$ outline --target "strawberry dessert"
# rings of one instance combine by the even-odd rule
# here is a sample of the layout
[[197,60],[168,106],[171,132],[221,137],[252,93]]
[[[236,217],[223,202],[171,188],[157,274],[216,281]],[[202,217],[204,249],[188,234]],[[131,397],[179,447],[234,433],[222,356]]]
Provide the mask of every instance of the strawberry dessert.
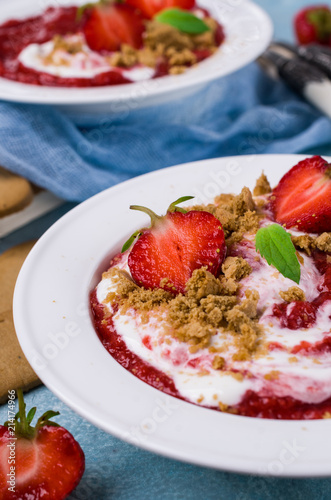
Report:
[[68,7],[48,8],[42,15],[22,20],[10,20],[0,26],[0,76],[28,84],[51,86],[74,87],[85,87],[121,84],[147,80],[167,75],[180,74],[213,54],[224,40],[223,29],[207,10],[196,5],[195,0],[100,0],[81,7],[74,6]]
[[124,245],[121,253],[113,257],[99,284],[91,293],[91,304],[96,331],[105,348],[124,367],[141,380],[170,395],[201,406],[244,416],[281,419],[314,419],[331,418],[331,167],[322,157],[313,156],[292,167],[273,190],[263,172],[257,181],[253,193],[245,186],[239,195],[221,194],[210,204],[182,208],[180,203],[192,199],[188,195],[172,203],[163,217],[148,208],[134,205],[130,209],[144,211],[151,219],[150,225],[136,231]]

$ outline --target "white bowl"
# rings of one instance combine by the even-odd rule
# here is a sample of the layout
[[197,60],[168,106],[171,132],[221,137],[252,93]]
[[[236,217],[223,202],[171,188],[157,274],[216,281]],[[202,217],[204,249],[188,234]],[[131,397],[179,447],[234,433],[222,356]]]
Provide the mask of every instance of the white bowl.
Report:
[[[88,88],[63,88],[29,85],[0,78],[0,99],[11,101],[40,104],[50,104],[58,106],[68,112],[97,113],[110,113],[149,106],[181,98],[203,87],[206,83],[231,73],[239,69],[254,60],[263,52],[270,42],[273,30],[270,18],[261,8],[248,0],[199,0],[199,5],[208,8],[214,17],[219,20],[225,29],[226,39],[219,51],[182,75],[168,76],[142,82],[122,85]],[[10,19],[24,18],[41,13],[48,6],[65,6],[87,2],[84,0],[28,0],[14,0],[10,3],[3,3],[3,7],[0,13],[0,24]]]
[[296,155],[257,155],[208,160],[165,169],[132,179],[98,194],[72,210],[51,227],[37,243],[26,260],[18,278],[14,298],[14,321],[19,341],[30,364],[47,387],[69,406],[95,425],[116,436],[152,451],[174,458],[202,465],[239,472],[285,476],[330,476],[331,420],[299,421],[270,420],[231,415],[200,407],[163,394],[135,377],[116,362],[101,344],[93,327],[89,310],[89,293],[99,280],[101,267],[105,268],[110,256],[118,252],[129,235],[146,221],[144,214],[130,212],[129,205],[133,203],[143,204],[162,214],[170,202],[184,195],[196,195],[197,203],[210,201],[218,192],[239,192],[244,185],[253,188],[256,179],[263,169],[274,186],[287,170],[304,157]]

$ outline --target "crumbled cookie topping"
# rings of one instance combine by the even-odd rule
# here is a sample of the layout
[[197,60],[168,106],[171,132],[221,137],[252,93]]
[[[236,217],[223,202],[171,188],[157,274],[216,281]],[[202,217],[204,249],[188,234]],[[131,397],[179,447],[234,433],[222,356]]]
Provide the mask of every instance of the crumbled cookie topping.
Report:
[[253,191],[253,195],[256,196],[261,196],[267,194],[269,194],[272,190],[269,181],[263,171],[261,175],[257,180]]
[[222,270],[226,278],[232,278],[238,281],[244,278],[249,275],[252,271],[251,267],[246,260],[241,257],[230,257],[232,256],[226,258],[222,266]]
[[[263,335],[263,328],[257,324],[257,303],[259,299],[258,292],[250,290],[246,291],[245,298],[240,302],[232,285],[235,278],[223,276],[219,280],[204,268],[195,270],[186,287],[186,295],[179,294],[175,297],[171,294],[161,289],[147,290],[136,285],[128,274],[115,267],[109,270],[103,277],[116,278],[116,292],[110,292],[107,297],[106,302],[116,301],[123,312],[131,308],[138,310],[141,314],[143,322],[148,322],[150,311],[165,313],[169,326],[167,332],[179,340],[190,344],[190,351],[194,352],[209,345],[212,336],[216,333],[217,329],[224,329],[234,336],[234,344],[237,350],[232,359],[248,359],[256,351],[260,344],[259,342]],[[226,287],[228,279],[231,285]]]
[[79,36],[68,38],[64,37],[60,35],[55,35],[53,38],[53,48],[51,52],[42,58],[44,65],[53,65],[57,66],[64,65],[69,65],[68,60],[60,56],[58,51],[62,51],[68,54],[73,55],[83,51],[83,39]]
[[305,299],[305,294],[302,289],[296,286],[292,286],[294,287],[290,287],[287,291],[280,291],[279,294],[282,299],[287,302],[298,301],[304,301]]
[[309,255],[311,255],[311,252],[316,249],[327,253],[331,253],[331,233],[325,232],[315,238],[307,234],[303,235],[297,236],[292,235],[291,238],[294,245],[304,251]]
[[194,206],[194,210],[204,210],[211,213],[220,220],[226,236],[226,245],[230,246],[234,243],[241,241],[245,233],[255,234],[259,228],[259,221],[263,216],[258,210],[253,199],[251,192],[247,187],[244,187],[239,195],[221,195],[215,198],[215,204]]
[[169,25],[160,23],[154,20],[146,22],[146,30],[144,34],[143,47],[137,50],[130,46],[123,44],[120,51],[114,53],[108,59],[111,66],[130,67],[138,63],[155,68],[160,61],[166,61],[169,67],[169,74],[179,74],[184,72],[188,67],[197,64],[197,57],[194,51],[204,49],[208,49],[212,54],[217,48],[215,38],[215,33],[217,28],[217,24],[215,20],[211,18],[205,18],[204,22],[209,26],[210,30],[200,35],[192,35],[184,33]]

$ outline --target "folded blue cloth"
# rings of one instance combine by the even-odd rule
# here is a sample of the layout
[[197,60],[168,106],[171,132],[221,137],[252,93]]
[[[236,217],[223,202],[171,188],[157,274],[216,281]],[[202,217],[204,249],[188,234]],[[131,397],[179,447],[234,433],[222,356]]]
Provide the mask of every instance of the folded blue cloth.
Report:
[[132,177],[161,168],[196,160],[240,154],[279,153],[295,153],[315,150],[328,145],[331,138],[331,121],[280,83],[270,80],[254,63],[233,74],[214,82],[198,92],[178,102],[113,115],[101,116],[97,119],[79,115],[71,119],[51,107],[18,104],[0,103],[1,120],[0,127],[0,164],[68,200],[81,201],[108,187]]

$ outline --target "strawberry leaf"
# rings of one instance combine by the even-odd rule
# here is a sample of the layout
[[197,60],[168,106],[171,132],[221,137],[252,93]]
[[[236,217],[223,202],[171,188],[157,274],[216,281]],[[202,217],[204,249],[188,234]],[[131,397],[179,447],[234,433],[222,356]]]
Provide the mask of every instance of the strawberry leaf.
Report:
[[318,39],[321,41],[328,41],[331,34],[331,11],[324,8],[316,8],[307,13],[307,18],[309,22],[313,25],[318,35]]
[[272,265],[284,276],[299,284],[301,271],[295,248],[291,240],[289,233],[281,226],[277,224],[271,224],[269,226],[259,229],[256,235],[255,240],[256,250],[265,258],[269,265]]
[[192,199],[195,198],[192,196],[185,196],[181,197],[172,203],[170,205],[167,211],[167,212],[171,212],[178,211],[183,213],[187,213],[187,210],[177,206],[179,204]]
[[60,413],[52,410],[50,410],[46,412],[38,419],[36,429],[38,429],[43,426],[46,425],[58,426],[59,425],[54,422],[50,422],[50,419],[56,416],[60,415]]
[[30,409],[27,415],[26,419],[28,424],[32,424],[31,423],[35,415],[37,409],[38,408],[34,407]]
[[181,9],[175,8],[170,8],[162,11],[155,16],[154,19],[163,24],[167,24],[185,33],[192,34],[201,34],[205,32],[211,30],[204,21],[193,14],[187,11]]
[[137,236],[140,234],[141,230],[139,230],[137,231],[131,235],[129,239],[125,242],[121,250],[121,253],[123,253],[130,248]]

